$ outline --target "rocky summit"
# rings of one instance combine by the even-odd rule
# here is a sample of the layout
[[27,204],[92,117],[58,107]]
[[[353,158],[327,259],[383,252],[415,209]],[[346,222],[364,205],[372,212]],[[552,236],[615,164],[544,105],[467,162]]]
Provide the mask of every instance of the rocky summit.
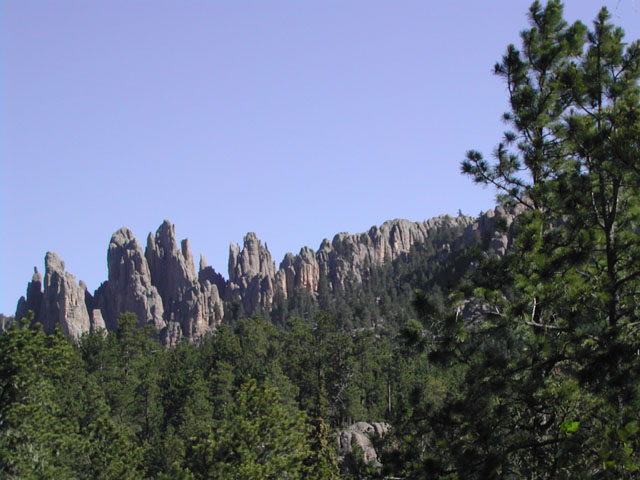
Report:
[[221,324],[231,303],[241,304],[245,315],[270,308],[277,294],[286,299],[299,288],[316,295],[323,281],[329,292],[366,279],[373,267],[394,261],[429,240],[436,249],[438,259],[443,260],[455,250],[480,243],[488,253],[503,255],[509,246],[509,238],[497,225],[497,218],[509,226],[515,215],[500,207],[478,217],[442,215],[422,222],[413,222],[401,219],[391,220],[360,234],[339,233],[330,241],[324,238],[317,252],[305,245],[297,255],[287,253],[277,269],[267,246],[252,231],[244,237],[242,246],[230,244],[227,280],[207,264],[204,255],[200,256],[199,269],[197,273],[188,239],[177,242],[173,223],[165,220],[154,234],[148,234],[145,251],[129,228],[123,227],[112,235],[107,251],[108,279],[92,294],[65,269],[64,263],[56,253],[48,252],[45,257],[45,280],[36,268],[27,288],[26,297],[21,297],[17,305],[16,318],[22,318],[30,310],[48,333],[58,324],[69,337],[77,338],[86,332],[115,329],[118,316],[126,311],[136,313],[140,325],[150,324],[159,330],[164,344],[173,345],[184,338],[196,342]]

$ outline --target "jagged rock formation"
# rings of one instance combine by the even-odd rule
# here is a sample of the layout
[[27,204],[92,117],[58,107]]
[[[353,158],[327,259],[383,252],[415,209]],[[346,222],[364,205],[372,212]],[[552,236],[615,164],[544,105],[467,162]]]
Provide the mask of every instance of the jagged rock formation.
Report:
[[238,245],[231,244],[229,251],[229,289],[228,299],[238,295],[242,300],[244,310],[249,313],[254,311],[259,307],[264,308],[271,304],[275,291],[274,287],[276,274],[275,265],[267,246],[262,246],[255,233],[250,232],[245,236],[242,251]]
[[[331,288],[343,287],[347,281],[361,282],[367,275],[372,266],[380,265],[387,261],[393,261],[402,255],[408,253],[414,245],[425,243],[429,237],[440,237],[441,230],[446,229],[464,228],[474,221],[471,217],[460,216],[456,218],[447,215],[443,215],[424,222],[411,222],[403,219],[387,221],[379,227],[373,227],[366,233],[351,235],[344,233],[336,235],[330,245],[326,239],[321,246],[318,256],[321,271],[326,273]],[[436,247],[440,249],[450,250],[450,246],[444,243]]]
[[107,330],[105,321],[104,320],[100,309],[93,309],[91,313],[91,326],[90,333],[93,334],[103,331]]
[[182,335],[190,339],[198,339],[211,330],[221,321],[223,311],[222,302],[216,285],[211,283],[204,275],[202,283],[195,271],[193,257],[188,239],[183,239],[178,249],[175,233],[175,227],[166,219],[157,230],[155,237],[149,234],[145,254],[151,274],[152,283],[157,286],[164,307],[165,319],[169,324],[177,323],[169,328],[165,336],[166,342],[172,344],[180,340]]
[[308,247],[303,247],[297,256],[288,253],[285,257],[280,266],[280,280],[279,285],[283,292],[290,295],[293,288],[304,288],[314,292],[318,290],[320,278],[320,265],[313,250]]
[[198,277],[199,283],[204,284],[207,280],[211,285],[215,285],[221,298],[225,298],[226,284],[227,283],[223,276],[219,273],[215,271],[212,267],[208,266],[204,255],[202,253],[200,257]]
[[43,293],[42,290],[42,276],[38,271],[37,267],[34,267],[34,273],[31,282],[28,282],[26,298],[24,296],[19,299],[16,311],[15,318],[20,319],[26,316],[26,315],[29,310],[33,312],[35,320],[40,318],[40,311],[42,304]]
[[[321,278],[326,278],[330,289],[343,288],[347,282],[360,283],[369,273],[371,268],[392,261],[409,252],[414,245],[421,244],[431,237],[441,238],[443,230],[462,230],[474,226],[477,222],[475,218],[464,216],[454,217],[443,215],[424,222],[412,222],[400,219],[385,222],[381,227],[374,226],[366,233],[356,234],[340,233],[334,236],[333,241],[323,240],[317,253],[305,245],[297,255],[286,254],[277,272],[267,247],[263,247],[255,234],[251,232],[244,238],[244,248],[231,244],[229,262],[229,294],[224,298],[229,299],[235,295],[242,298],[245,313],[251,313],[257,308],[270,306],[276,292],[281,292],[286,299],[295,289],[302,288],[317,293]],[[444,243],[436,246],[446,252],[450,251],[451,245]],[[477,227],[482,232],[493,225],[486,223]],[[468,234],[469,242],[475,241],[475,236]]]
[[499,206],[494,210],[490,210],[481,216],[466,228],[463,237],[463,242],[467,245],[477,242],[483,246],[488,252],[499,255],[504,255],[509,247],[510,237],[496,226],[498,221],[504,222],[504,227],[508,229],[512,223],[517,214],[521,213],[522,209],[517,207],[512,211],[508,211],[504,206]]
[[53,332],[55,325],[59,324],[63,332],[70,337],[78,338],[84,333],[90,330],[91,323],[85,300],[86,294],[86,287],[83,282],[77,283],[75,277],[65,270],[65,264],[55,252],[47,252],[45,259],[44,293],[42,289],[42,277],[35,267],[33,277],[27,288],[27,298],[23,297],[19,300],[15,318],[23,318],[29,309],[34,312],[34,320],[42,323],[45,332],[49,333]]
[[219,275],[209,267],[203,266],[200,275],[196,274],[188,240],[183,240],[178,250],[173,225],[165,220],[154,237],[149,235],[145,253],[129,228],[122,228],[113,234],[107,251],[108,279],[96,291],[92,297],[83,282],[76,284],[74,276],[64,270],[64,263],[56,253],[48,252],[45,259],[45,269],[44,291],[42,277],[35,267],[32,280],[27,286],[27,296],[19,299],[16,315],[20,319],[31,309],[34,313],[34,320],[42,324],[46,332],[52,332],[57,323],[69,337],[77,338],[84,333],[116,329],[118,315],[125,312],[132,312],[137,315],[140,325],[150,324],[159,330],[165,344],[172,345],[185,338],[195,341],[214,329],[222,320],[224,310],[222,300],[218,292]]
[[[150,323],[160,330],[166,326],[163,316],[164,311],[161,297],[156,287],[152,284],[150,271],[141,247],[129,228],[124,227],[114,233],[109,244],[107,256],[108,270],[108,279],[97,291],[95,297],[96,308],[92,310],[94,317],[94,322],[99,324],[101,319],[106,328],[110,330],[115,329],[118,315],[123,312],[131,312],[136,314],[141,324]],[[96,316],[96,310],[101,313]]]
[[45,258],[45,281],[36,269],[25,296],[18,303],[16,318],[22,318],[28,310],[33,310],[35,320],[42,323],[48,333],[59,323],[67,335],[76,338],[87,331],[114,330],[119,313],[130,312],[136,313],[141,325],[150,324],[158,329],[165,344],[172,345],[184,338],[195,341],[215,329],[225,315],[225,302],[240,302],[246,315],[261,309],[269,309],[278,293],[287,299],[297,289],[305,289],[316,295],[322,283],[330,292],[367,279],[373,267],[395,261],[408,254],[413,248],[428,243],[435,250],[437,260],[443,261],[450,253],[476,243],[489,254],[503,255],[509,247],[510,238],[498,225],[510,226],[516,214],[501,207],[475,218],[462,215],[455,217],[444,215],[422,222],[391,220],[360,234],[338,233],[331,242],[323,239],[317,252],[304,246],[297,255],[286,254],[277,271],[267,246],[262,244],[254,232],[244,236],[243,247],[231,243],[229,254],[229,281],[207,265],[204,256],[200,257],[199,270],[196,274],[189,240],[177,242],[173,225],[165,219],[154,235],[148,234],[145,252],[129,228],[123,228],[114,233],[107,249],[108,279],[91,295],[82,282],[76,284],[75,277],[64,270],[64,264],[57,254],[49,252]]
[[331,242],[327,239],[323,240],[317,252],[308,247],[303,247],[298,255],[286,254],[277,272],[272,268],[271,256],[252,232],[245,237],[244,249],[240,252],[239,247],[232,245],[230,253],[229,273],[234,292],[243,297],[245,312],[251,313],[257,306],[264,307],[270,304],[275,293],[279,291],[287,298],[296,289],[301,288],[317,292],[322,278],[326,279],[331,290],[344,287],[346,283],[360,283],[368,276],[372,267],[391,262],[408,253],[415,245],[422,245],[430,239],[443,258],[454,249],[477,243],[487,243],[486,250],[490,253],[503,255],[508,247],[508,235],[496,231],[496,218],[501,217],[509,225],[514,217],[501,207],[494,211],[489,211],[478,219],[462,215],[455,218],[445,214],[420,223],[401,219],[388,221],[379,227],[374,226],[367,232],[358,234],[338,233]]

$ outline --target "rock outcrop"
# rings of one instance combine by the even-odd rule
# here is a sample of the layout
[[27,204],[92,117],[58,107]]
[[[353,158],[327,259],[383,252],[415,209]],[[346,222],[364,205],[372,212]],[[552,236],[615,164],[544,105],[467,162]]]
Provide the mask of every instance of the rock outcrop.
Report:
[[[478,243],[482,248],[490,253],[495,254],[500,256],[505,254],[509,247],[510,243],[510,237],[506,232],[517,215],[523,210],[517,207],[510,212],[504,206],[499,206],[494,210],[490,210],[483,214],[465,229],[462,240],[467,245],[474,243]],[[504,228],[498,228],[500,222]]]
[[188,239],[177,242],[174,225],[165,220],[154,234],[148,234],[145,252],[129,228],[122,228],[113,234],[107,251],[108,279],[91,295],[82,282],[77,283],[57,254],[49,252],[45,259],[45,279],[35,270],[25,296],[18,302],[16,318],[20,319],[31,309],[34,313],[34,320],[43,323],[45,331],[51,332],[57,323],[70,336],[76,338],[86,331],[113,330],[121,313],[132,312],[136,314],[141,325],[150,324],[158,329],[165,344],[172,345],[183,339],[197,341],[220,325],[225,314],[225,302],[240,303],[245,314],[270,308],[277,293],[287,298],[297,289],[305,289],[316,295],[322,284],[330,292],[367,279],[374,267],[400,259],[417,246],[433,250],[434,261],[442,261],[458,249],[477,244],[489,255],[503,255],[510,247],[510,238],[506,231],[517,213],[499,207],[476,218],[460,215],[456,217],[445,215],[421,222],[391,220],[360,234],[339,233],[331,240],[323,239],[317,252],[304,246],[297,255],[286,254],[277,271],[268,248],[252,231],[244,237],[243,248],[232,243],[229,250],[228,281],[207,264],[203,255],[197,273]]
[[[422,222],[411,222],[407,220],[394,220],[386,222],[379,227],[375,226],[365,233],[357,234],[340,233],[334,236],[333,241],[323,240],[317,252],[306,246],[301,249],[298,255],[287,253],[276,272],[268,248],[262,246],[254,232],[245,236],[243,249],[236,245],[231,244],[229,260],[229,285],[232,295],[224,297],[230,299],[234,294],[242,298],[245,313],[250,313],[259,307],[263,308],[270,305],[276,292],[281,292],[286,299],[295,289],[302,288],[317,292],[322,278],[327,279],[330,289],[343,288],[347,282],[359,283],[368,277],[372,267],[393,261],[406,254],[416,245],[424,244],[429,239],[436,239],[433,247],[448,253],[453,247],[447,243],[446,231],[456,232],[458,238],[463,230],[475,224],[476,219],[465,216],[453,217],[445,215]],[[475,237],[469,235],[470,242]]]
[[165,319],[169,327],[169,332],[165,336],[171,344],[179,341],[182,336],[192,340],[197,340],[217,326],[222,320],[223,309],[222,302],[216,285],[211,283],[204,274],[202,283],[195,271],[193,257],[188,239],[181,240],[180,249],[176,240],[174,225],[165,220],[156,232],[155,237],[149,234],[145,254],[149,267],[152,282],[157,288],[163,303]]
[[94,334],[101,332],[107,332],[106,324],[103,318],[102,313],[100,309],[93,309],[91,313],[91,326],[90,333]]
[[7,316],[0,314],[0,333],[2,333],[8,330],[11,326],[15,320],[15,317]]
[[229,251],[229,283],[228,288],[229,292],[227,298],[240,297],[242,301],[245,312],[250,313],[254,311],[259,307],[265,308],[270,305],[274,297],[276,278],[275,264],[268,249],[267,245],[263,246],[255,233],[249,232],[244,238],[242,251],[239,246],[231,243]]
[[389,425],[385,423],[376,423],[358,422],[339,432],[338,433],[338,447],[339,455],[338,460],[341,464],[349,455],[354,455],[354,446],[356,445],[362,450],[363,459],[365,463],[377,467],[382,467],[373,442],[378,439],[382,439],[389,430]]
[[16,311],[15,318],[19,320],[26,316],[28,311],[32,311],[34,315],[34,320],[40,319],[40,311],[42,303],[43,294],[42,289],[42,276],[38,271],[37,267],[34,267],[34,273],[31,282],[29,282],[27,286],[26,299],[24,296],[19,299]]
[[99,328],[102,321],[108,330],[114,330],[116,326],[118,315],[123,312],[131,312],[136,314],[141,325],[150,324],[159,329],[165,328],[166,323],[163,317],[164,311],[162,299],[157,289],[152,283],[149,267],[139,242],[128,228],[124,227],[114,233],[109,244],[107,256],[108,270],[108,280],[96,291],[95,300],[98,308],[92,310],[100,312],[100,318],[94,317],[95,328]]
[[158,230],[155,236],[149,235],[146,253],[132,233],[126,226],[113,234],[107,251],[108,279],[91,296],[83,282],[76,284],[74,276],[64,270],[64,264],[57,254],[50,252],[46,254],[44,285],[42,277],[36,268],[27,288],[27,295],[19,300],[16,312],[18,318],[24,317],[29,310],[34,311],[34,321],[40,322],[49,334],[58,323],[67,335],[76,339],[85,332],[116,329],[118,316],[125,312],[136,313],[140,325],[151,324],[160,331],[161,338],[170,346],[185,338],[195,342],[214,329],[222,320],[224,309],[217,285],[222,277],[206,265],[197,276],[188,240],[183,240],[178,250],[173,224],[165,220]]
[[433,246],[438,250],[448,251],[451,247],[446,242],[445,230],[454,231],[465,228],[473,222],[472,217],[460,216],[456,218],[447,215],[443,215],[424,222],[411,222],[407,220],[399,219],[385,222],[379,227],[374,226],[368,232],[352,235],[345,233],[337,234],[330,244],[326,241],[321,245],[318,261],[322,264],[320,269],[326,273],[331,286],[335,288],[344,286],[346,282],[360,282],[368,276],[371,266],[379,266],[386,262],[392,262],[401,256],[407,254],[415,245],[424,244],[429,238],[437,239]]
[[368,232],[358,234],[338,233],[331,242],[327,239],[323,240],[317,252],[305,246],[298,255],[286,254],[275,277],[277,286],[287,297],[296,288],[305,288],[317,293],[321,278],[325,278],[332,290],[343,287],[350,282],[360,283],[368,277],[372,267],[391,262],[407,254],[416,246],[423,246],[428,242],[437,253],[440,261],[456,249],[479,243],[490,254],[503,255],[509,247],[509,236],[497,228],[498,219],[507,227],[511,224],[515,215],[502,207],[498,207],[477,218],[461,215],[455,217],[444,215],[421,222],[412,222],[401,219],[388,221],[379,226],[372,227]]
[[52,333],[56,325],[60,325],[63,332],[71,338],[77,339],[84,333],[90,331],[90,319],[86,304],[86,288],[83,282],[76,283],[75,277],[65,270],[65,264],[56,252],[47,252],[45,259],[45,267],[44,290],[42,290],[42,277],[35,267],[33,277],[27,288],[27,297],[21,297],[16,312],[16,318],[23,318],[29,310],[34,311],[34,320],[42,324],[45,332]]
[[212,267],[208,266],[204,255],[202,253],[200,257],[198,277],[199,283],[204,284],[206,280],[212,285],[216,286],[220,297],[225,298],[226,283],[227,283],[223,276],[219,273],[215,271]]
[[314,292],[318,290],[320,278],[320,267],[315,254],[311,248],[305,246],[300,251],[298,255],[293,259],[285,257],[285,261],[281,265],[281,270],[285,267],[285,263],[288,259],[291,264],[285,271],[286,284],[288,289],[295,288],[304,288]]

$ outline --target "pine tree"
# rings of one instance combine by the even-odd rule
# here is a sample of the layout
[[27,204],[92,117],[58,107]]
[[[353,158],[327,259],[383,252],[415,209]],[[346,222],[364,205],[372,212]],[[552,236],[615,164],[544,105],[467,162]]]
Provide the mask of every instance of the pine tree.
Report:
[[337,480],[339,477],[339,471],[337,463],[335,448],[335,441],[332,442],[332,438],[327,425],[322,416],[318,416],[310,421],[310,432],[309,456],[305,459],[306,473],[305,478],[310,478],[326,480]]
[[430,358],[462,372],[443,405],[428,414],[433,433],[425,433],[431,449],[413,469],[415,477],[514,478],[630,478],[636,475],[640,459],[638,374],[638,293],[640,289],[640,192],[639,109],[640,43],[624,44],[622,30],[612,25],[606,8],[600,11],[590,31],[579,21],[569,26],[563,19],[562,2],[551,0],[544,6],[535,1],[529,11],[531,28],[523,32],[521,51],[511,44],[494,72],[506,81],[511,110],[504,117],[511,127],[495,150],[493,161],[486,161],[479,152],[470,151],[461,169],[479,183],[497,188],[500,200],[520,213],[515,225],[513,250],[503,259],[488,258],[476,273],[474,296],[484,304],[484,317],[470,325],[457,315],[442,319],[424,318],[434,341]]
[[277,390],[271,387],[259,387],[255,380],[247,380],[236,394],[233,404],[229,405],[221,421],[211,433],[194,446],[193,451],[188,460],[189,470],[199,479],[225,479],[233,478],[238,480],[269,479],[306,479],[304,462],[309,456],[307,429],[302,414],[292,413],[281,404]]
[[31,318],[27,317],[22,324],[15,323],[0,338],[0,474],[1,478],[40,479],[79,478],[142,478],[140,449],[135,445],[131,431],[125,426],[115,424],[111,419],[109,408],[102,392],[92,376],[84,369],[79,352],[62,333],[58,327],[52,335],[45,335],[40,324],[36,323],[29,329]]

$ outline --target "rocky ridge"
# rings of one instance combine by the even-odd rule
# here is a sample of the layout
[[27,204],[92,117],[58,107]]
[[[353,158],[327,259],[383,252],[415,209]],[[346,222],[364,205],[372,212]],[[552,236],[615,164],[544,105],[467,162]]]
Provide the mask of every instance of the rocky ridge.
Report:
[[140,325],[150,324],[159,329],[164,344],[172,345],[184,338],[195,342],[215,329],[224,319],[226,302],[240,302],[246,314],[270,307],[276,295],[289,296],[297,289],[305,289],[316,295],[323,281],[331,291],[365,280],[373,267],[394,261],[429,240],[441,260],[457,249],[479,243],[489,254],[503,255],[509,246],[509,237],[497,228],[497,219],[509,226],[515,215],[500,206],[476,218],[462,215],[455,217],[444,215],[421,222],[391,220],[360,234],[339,233],[330,241],[324,238],[317,252],[305,245],[296,256],[288,252],[277,269],[267,246],[252,231],[244,237],[242,247],[231,243],[229,251],[228,280],[209,266],[201,255],[197,274],[188,239],[177,242],[173,225],[165,219],[154,235],[148,234],[145,251],[132,233],[126,226],[113,234],[107,251],[108,279],[91,295],[83,282],[76,282],[75,277],[65,270],[63,261],[52,251],[45,256],[45,278],[35,269],[25,297],[19,300],[15,318],[22,318],[30,310],[34,312],[34,320],[43,324],[45,331],[51,332],[57,323],[69,337],[77,338],[84,333],[102,329],[114,330],[119,313],[132,312],[137,315]]

